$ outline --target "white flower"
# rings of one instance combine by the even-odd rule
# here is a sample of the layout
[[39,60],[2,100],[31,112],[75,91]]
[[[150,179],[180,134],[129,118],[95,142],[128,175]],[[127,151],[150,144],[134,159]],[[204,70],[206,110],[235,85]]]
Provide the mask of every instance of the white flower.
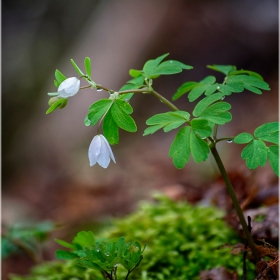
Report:
[[106,138],[102,135],[96,135],[93,139],[89,147],[88,154],[90,163],[90,167],[96,164],[96,161],[102,168],[107,168],[109,164],[111,159],[115,164],[116,162],[113,153],[109,144]]
[[75,77],[70,77],[72,78],[68,78],[61,83],[58,88],[58,94],[60,97],[67,98],[73,96],[79,91],[80,87],[80,81],[79,79]]

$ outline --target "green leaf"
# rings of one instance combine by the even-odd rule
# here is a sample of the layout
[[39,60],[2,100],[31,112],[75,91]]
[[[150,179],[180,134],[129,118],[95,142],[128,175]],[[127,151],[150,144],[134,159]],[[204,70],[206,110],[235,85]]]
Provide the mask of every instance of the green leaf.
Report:
[[263,93],[258,89],[266,90],[270,90],[269,85],[265,82],[264,81],[254,77],[246,75],[237,75],[233,76],[229,76],[226,81],[226,84],[229,85],[238,83],[240,84],[242,83],[244,88],[255,93],[259,94]]
[[82,232],[78,232],[78,233],[73,240],[72,244],[77,244],[83,247],[92,246],[95,244],[95,239],[94,234],[90,231],[80,231]]
[[174,101],[176,100],[183,95],[191,90],[197,85],[200,83],[194,82],[187,82],[185,83],[178,88],[177,92],[173,95],[172,100]]
[[[124,86],[119,89],[119,91],[129,90],[131,89],[137,89],[143,86],[144,81],[144,77],[141,75],[142,76],[138,76],[128,81]],[[122,94],[120,98],[127,101],[130,100],[133,95],[133,90],[132,91],[131,93],[123,94]]]
[[[117,99],[113,104],[110,111],[111,111],[112,116],[117,125],[124,130],[128,131],[129,132],[135,132],[137,131],[137,127],[133,118],[128,115],[130,113],[127,113],[132,111],[128,110],[129,106],[132,108],[129,104],[124,101]],[[119,102],[122,101],[122,103]]]
[[195,86],[193,88],[190,92],[188,96],[189,101],[192,102],[194,101],[201,96],[204,92],[208,94],[215,92],[216,89],[217,91],[217,86],[213,85],[215,83],[216,79],[214,76],[208,76],[202,80]]
[[223,95],[220,93],[216,93],[207,97],[206,97],[199,102],[198,103],[195,107],[193,111],[193,115],[196,117],[200,116],[203,111],[210,105],[215,102],[222,99]]
[[239,144],[244,144],[248,143],[254,139],[254,138],[251,134],[244,132],[242,132],[233,139],[234,143]]
[[187,112],[183,111],[176,111],[174,112],[168,112],[154,115],[145,122],[147,123],[145,124],[154,126],[155,127],[148,128],[145,130],[143,135],[145,136],[149,134],[151,134],[158,130],[162,128],[163,128],[165,133],[173,129],[177,128],[188,121],[190,116],[191,115]]
[[271,166],[276,175],[279,177],[279,146],[275,145],[270,145],[272,146],[268,147],[268,159]]
[[261,80],[263,80],[263,77],[257,73],[252,71],[244,70],[235,70],[237,71],[233,71],[229,73],[229,76],[243,74],[248,74],[250,76],[257,78]]
[[73,66],[77,72],[80,76],[85,76],[85,75],[80,69],[74,61],[75,60],[71,59],[70,60]]
[[134,78],[135,78],[142,75],[142,74],[141,70],[130,69],[129,71],[129,75]]
[[279,123],[277,122],[269,122],[271,123],[266,123],[258,127],[254,132],[254,136],[259,139],[265,141],[270,142],[275,144],[279,144]]
[[207,107],[199,116],[199,117],[203,119],[207,119],[209,121],[213,122],[213,123],[222,125],[226,123],[231,121],[232,117],[231,113],[227,112],[231,107],[231,106],[229,103],[225,102],[217,102],[219,103],[215,103]]
[[243,84],[241,83],[231,83],[230,85],[218,84],[217,85],[217,90],[223,94],[223,95],[227,95],[228,96],[232,94],[232,92],[234,92],[238,93],[243,91],[244,89]]
[[58,88],[60,84],[57,80],[54,80],[54,84],[56,88],[57,87]]
[[236,69],[235,66],[229,65],[207,65],[207,68],[212,69],[212,70],[220,72],[226,75],[226,76],[232,71]]
[[74,245],[67,242],[59,239],[55,239],[56,242],[62,246],[70,249],[76,249],[76,247]]
[[184,167],[185,165],[189,160],[191,151],[190,148],[190,135],[191,129],[189,126],[185,126],[179,130],[174,140],[171,145],[169,152],[169,157],[173,158],[173,163],[176,168],[180,169]]
[[87,115],[87,119],[86,117],[85,122],[86,126],[90,121],[90,125],[94,126],[99,120],[106,112],[109,108],[111,106],[112,106],[113,101],[109,99],[101,99],[96,102],[92,104],[89,108],[89,112]]
[[129,114],[133,113],[133,109],[131,105],[123,100],[121,99],[116,99],[115,102],[125,113]]
[[72,260],[77,258],[77,255],[73,253],[67,251],[61,250],[57,250],[56,253],[56,258],[62,260]]
[[170,54],[168,53],[167,53],[155,59],[147,61],[144,65],[143,70],[144,73],[147,78],[152,78],[150,77],[154,76],[154,72],[156,71],[157,67],[162,60]]
[[170,60],[168,61],[162,62],[156,69],[154,73],[154,74],[159,75],[167,75],[179,73],[184,69],[188,70],[194,68],[181,62],[174,60]]
[[118,126],[114,120],[111,114],[111,110],[109,110],[104,119],[103,124],[103,131],[104,135],[108,141],[110,145],[118,144],[119,142],[119,131]]
[[194,131],[192,129],[190,136],[190,148],[192,155],[193,158],[196,163],[199,163],[206,160],[210,151],[209,147],[206,142],[196,135]]
[[55,72],[55,77],[58,83],[58,87],[65,79],[66,81],[66,76],[64,76],[57,68]]
[[212,129],[210,125],[209,127],[209,122],[207,120],[201,119],[193,119],[191,122],[191,126],[194,132],[200,136],[202,138],[210,136],[212,133]]
[[91,78],[91,61],[89,57],[86,57],[84,61],[84,64],[87,76],[90,78]]
[[242,159],[246,160],[246,164],[249,169],[254,169],[258,167],[260,164],[260,166],[264,166],[266,162],[267,156],[267,148],[263,141],[259,140],[253,140],[244,148],[241,154]]

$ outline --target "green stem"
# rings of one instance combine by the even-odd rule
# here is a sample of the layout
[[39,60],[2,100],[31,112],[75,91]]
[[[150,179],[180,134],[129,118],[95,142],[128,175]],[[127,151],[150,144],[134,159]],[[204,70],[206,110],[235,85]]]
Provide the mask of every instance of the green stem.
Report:
[[248,244],[250,247],[256,263],[260,260],[259,254],[256,247],[251,235],[244,217],[243,213],[236,196],[234,190],[227,173],[216,148],[214,144],[212,148],[211,146],[211,151],[214,157],[221,174],[225,182],[227,190],[230,196],[234,206],[236,212],[242,227],[247,240]]
[[154,90],[151,92],[150,93],[156,97],[165,104],[173,110],[175,111],[179,111],[179,108],[177,107],[171,102],[161,95],[155,91]]

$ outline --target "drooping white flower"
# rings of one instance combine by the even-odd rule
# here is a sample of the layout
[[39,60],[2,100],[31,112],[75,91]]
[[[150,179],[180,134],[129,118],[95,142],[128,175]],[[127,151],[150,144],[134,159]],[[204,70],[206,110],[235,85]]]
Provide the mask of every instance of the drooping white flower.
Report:
[[80,81],[79,79],[75,77],[70,77],[72,78],[68,78],[61,83],[58,88],[58,94],[60,97],[67,98],[73,96],[79,91],[80,87]]
[[111,159],[115,164],[116,162],[113,153],[109,144],[106,138],[102,135],[96,135],[93,139],[89,147],[88,153],[90,164],[91,167],[97,163],[103,168],[107,168],[109,164]]

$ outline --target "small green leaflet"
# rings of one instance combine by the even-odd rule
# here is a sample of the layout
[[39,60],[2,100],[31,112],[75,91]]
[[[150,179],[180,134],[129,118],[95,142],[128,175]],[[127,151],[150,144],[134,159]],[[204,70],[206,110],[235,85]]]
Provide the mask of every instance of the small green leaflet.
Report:
[[89,57],[86,57],[84,61],[84,64],[87,76],[90,78],[91,78],[91,62]]
[[206,97],[199,102],[195,107],[193,111],[193,115],[202,119],[205,119],[216,124],[218,124],[222,125],[230,121],[231,121],[232,117],[231,113],[227,112],[231,107],[230,103],[219,101],[224,96],[220,93],[216,93],[207,97]]
[[72,260],[77,258],[76,254],[66,251],[62,250],[57,250],[56,253],[56,258],[62,260]]
[[119,128],[115,121],[114,120],[111,113],[108,113],[104,118],[103,123],[103,127],[102,125],[104,135],[108,141],[110,143],[108,144],[114,145],[119,143]]
[[65,76],[57,69],[56,68],[55,75],[56,80],[54,82],[55,86],[58,87],[59,87],[60,84],[65,80],[66,80],[66,76]]
[[261,140],[273,143],[279,145],[279,123],[277,122],[271,122],[262,125],[255,130],[254,133],[255,137]]
[[143,68],[143,72],[146,78],[151,79],[157,78],[158,76],[163,75],[169,75],[178,73],[182,72],[183,69],[191,69],[194,67],[185,64],[181,62],[175,60],[171,60],[163,62],[161,61],[170,54],[167,53],[155,59],[147,61],[144,66]]
[[181,169],[182,169],[189,160],[191,151],[190,148],[190,135],[191,127],[187,126],[184,127],[180,129],[171,145],[169,152],[169,157],[173,158],[173,163],[176,168]]
[[143,136],[145,136],[149,134],[152,134],[158,130],[163,128],[164,132],[167,132],[173,129],[175,129],[189,121],[190,114],[188,112],[182,111],[176,111],[174,112],[168,112],[154,115],[146,121],[146,124],[152,126],[145,130]]
[[120,99],[115,99],[115,100],[111,108],[109,113],[111,113],[114,120],[117,125],[124,130],[128,131],[129,132],[135,132],[137,131],[137,127],[134,120],[131,116],[129,116],[133,111],[132,107],[126,102]]
[[209,147],[206,142],[201,139],[190,126],[186,126],[180,129],[171,145],[169,152],[169,156],[173,159],[173,163],[175,167],[179,169],[183,168],[190,158],[191,153],[195,162],[199,163],[206,160],[210,151]]
[[74,61],[75,60],[71,59],[70,60],[73,66],[77,72],[80,76],[85,76],[85,75],[80,69]]
[[86,117],[85,121],[85,125],[87,126],[90,125],[94,126],[104,114],[108,111],[110,106],[112,106],[113,101],[109,99],[101,99],[96,102],[92,104],[89,108],[89,112]]
[[260,166],[264,166],[266,162],[267,158],[267,148],[263,141],[259,140],[252,140],[243,150],[241,154],[242,159],[246,160],[246,164],[249,169],[254,169],[258,167],[260,164]]
[[[279,150],[279,122],[271,122],[262,125],[255,129],[253,137],[251,134],[245,132],[241,133],[234,138],[234,142],[238,144],[248,144],[243,150],[241,155],[242,159],[246,160],[246,164],[249,169],[254,169],[259,166],[264,166],[268,157],[268,159],[270,164],[274,172],[279,176],[279,156],[278,158]],[[264,141],[272,143],[277,145],[266,146]]]
[[191,126],[192,128],[195,132],[198,135],[202,138],[208,137],[208,136],[212,135],[212,127],[210,126],[208,121],[204,119],[196,119],[196,118],[191,120]]
[[268,147],[268,159],[271,166],[276,175],[279,177],[279,146],[277,145],[270,145],[272,146]]
[[207,68],[212,69],[212,70],[220,72],[226,75],[226,76],[233,71],[237,70],[236,69],[236,67],[231,65],[207,65]]
[[94,245],[95,241],[95,239],[94,235],[92,231],[82,231],[78,233],[73,240],[72,244],[77,244],[81,246],[81,247],[85,247]]

